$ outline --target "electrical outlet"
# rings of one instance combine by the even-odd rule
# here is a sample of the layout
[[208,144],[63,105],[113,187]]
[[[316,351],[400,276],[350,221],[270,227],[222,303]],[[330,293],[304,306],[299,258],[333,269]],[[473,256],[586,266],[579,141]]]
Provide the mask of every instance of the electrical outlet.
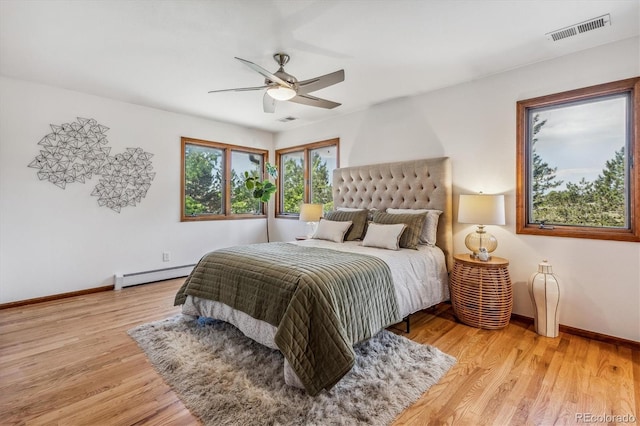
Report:
[[171,259],[171,253],[169,252],[163,252],[162,254],[162,258],[164,262],[169,262]]

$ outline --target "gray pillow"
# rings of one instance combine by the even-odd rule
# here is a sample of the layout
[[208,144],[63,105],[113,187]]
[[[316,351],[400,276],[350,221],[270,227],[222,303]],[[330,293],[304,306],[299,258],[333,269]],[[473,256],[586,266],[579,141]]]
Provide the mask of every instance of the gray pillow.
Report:
[[423,226],[426,219],[427,213],[415,214],[392,214],[376,211],[373,216],[373,222],[383,224],[395,224],[402,223],[406,225],[400,240],[400,247],[412,249],[416,249],[421,235]]
[[345,241],[351,241],[363,238],[367,221],[367,216],[368,212],[366,209],[351,211],[342,210],[327,212],[324,217],[326,220],[337,221],[352,221],[352,226],[347,233],[345,237]]
[[437,233],[439,217],[443,212],[441,210],[429,209],[396,209],[388,208],[385,212],[392,214],[415,214],[426,213],[427,215],[419,242],[422,244],[426,244],[430,246],[435,246],[437,239]]

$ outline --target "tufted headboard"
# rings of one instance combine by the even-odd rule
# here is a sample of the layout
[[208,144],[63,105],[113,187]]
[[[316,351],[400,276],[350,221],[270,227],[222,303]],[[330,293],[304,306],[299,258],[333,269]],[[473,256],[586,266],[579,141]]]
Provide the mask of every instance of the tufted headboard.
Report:
[[384,210],[390,208],[436,209],[444,211],[440,216],[436,245],[444,251],[449,270],[452,264],[452,215],[452,189],[450,161],[448,157],[340,168],[333,170],[333,195],[334,207],[364,208]]

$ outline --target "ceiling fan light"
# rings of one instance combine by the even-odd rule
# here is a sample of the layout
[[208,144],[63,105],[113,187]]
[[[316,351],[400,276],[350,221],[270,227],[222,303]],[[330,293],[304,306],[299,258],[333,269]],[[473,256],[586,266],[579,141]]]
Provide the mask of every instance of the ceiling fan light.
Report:
[[296,96],[296,92],[294,89],[282,86],[275,86],[267,89],[267,93],[273,98],[277,100],[284,101],[291,99]]

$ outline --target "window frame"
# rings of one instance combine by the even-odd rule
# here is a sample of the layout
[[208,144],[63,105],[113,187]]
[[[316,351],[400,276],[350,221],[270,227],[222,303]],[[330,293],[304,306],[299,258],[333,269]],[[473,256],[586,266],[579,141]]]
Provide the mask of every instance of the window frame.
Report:
[[284,155],[296,152],[303,152],[304,173],[303,180],[304,184],[303,203],[310,203],[311,191],[311,184],[310,180],[311,172],[310,168],[311,164],[311,151],[323,147],[332,146],[336,146],[336,168],[338,168],[340,163],[340,138],[334,138],[280,149],[275,151],[276,163],[278,170],[278,190],[276,193],[276,202],[275,217],[280,218],[299,219],[299,213],[288,213],[282,212],[282,207],[283,203],[282,196],[282,175],[283,171],[281,157]]
[[[520,101],[517,102],[517,149],[516,172],[517,176],[516,195],[516,234],[523,234],[608,240],[640,242],[640,219],[636,218],[640,211],[640,175],[636,162],[640,155],[640,77],[632,78],[559,93]],[[529,222],[529,206],[532,196],[529,183],[530,170],[532,166],[531,149],[529,136],[528,110],[535,108],[546,107],[578,101],[583,101],[621,93],[628,93],[630,97],[629,109],[628,113],[630,121],[627,161],[629,169],[628,187],[629,193],[628,207],[629,213],[629,222],[627,228],[617,228],[563,225],[544,226],[538,223]]]
[[[261,203],[261,214],[249,213],[235,214],[231,213],[231,170],[232,166],[231,159],[231,154],[233,151],[245,153],[262,155],[262,177],[266,176],[266,165],[269,159],[268,150],[199,139],[187,137],[181,137],[181,175],[180,206],[180,222],[191,222],[217,220],[228,220],[245,219],[264,218],[267,216],[265,203]],[[185,153],[186,145],[195,145],[210,148],[219,149],[223,151],[223,156],[222,163],[224,168],[223,185],[224,213],[220,214],[209,214],[194,216],[189,216],[185,215]]]

